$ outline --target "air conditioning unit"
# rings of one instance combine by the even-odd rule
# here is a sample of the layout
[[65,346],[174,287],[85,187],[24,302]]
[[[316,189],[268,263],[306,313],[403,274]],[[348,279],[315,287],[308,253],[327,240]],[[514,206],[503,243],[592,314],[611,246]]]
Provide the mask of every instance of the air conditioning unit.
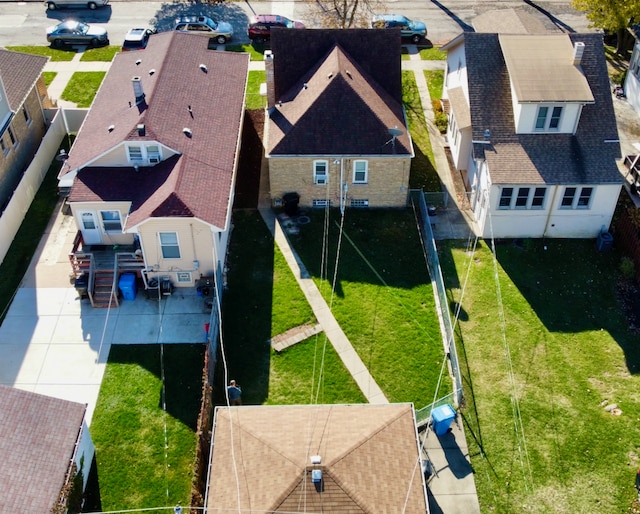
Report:
[[149,163],[152,164],[156,164],[160,162],[160,158],[158,157],[149,157]]
[[320,178],[319,176],[316,180],[316,184],[319,185],[325,185],[327,183],[326,178]]

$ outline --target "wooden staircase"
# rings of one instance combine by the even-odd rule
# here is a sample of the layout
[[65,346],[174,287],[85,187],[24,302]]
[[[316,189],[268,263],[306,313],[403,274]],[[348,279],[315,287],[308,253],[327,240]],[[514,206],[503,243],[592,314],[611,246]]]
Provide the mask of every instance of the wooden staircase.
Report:
[[110,308],[119,307],[118,292],[117,286],[115,284],[115,275],[113,270],[96,270],[94,273],[93,287],[89,286],[89,297],[94,308]]

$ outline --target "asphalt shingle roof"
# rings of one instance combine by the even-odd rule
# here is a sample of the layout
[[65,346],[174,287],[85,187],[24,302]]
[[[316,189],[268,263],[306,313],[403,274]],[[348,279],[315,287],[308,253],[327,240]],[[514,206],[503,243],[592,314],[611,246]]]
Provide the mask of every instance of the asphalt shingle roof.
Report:
[[493,183],[552,184],[582,183],[587,184],[621,183],[621,178],[615,160],[620,156],[619,145],[605,141],[618,139],[618,135],[610,89],[601,34],[571,34],[566,36],[572,44],[579,41],[585,44],[581,67],[596,102],[583,106],[576,134],[516,134],[515,129],[509,75],[501,49],[498,34],[464,33],[464,39],[468,77],[473,140],[483,141],[485,129],[490,129],[490,146],[485,145],[485,154]]
[[[267,407],[252,406],[217,409],[207,505],[210,510],[238,511],[238,498],[242,510],[257,512],[298,512],[306,505],[306,512],[318,512],[346,514],[375,513],[426,512],[426,504],[421,476],[413,410],[410,404],[364,405],[323,405]],[[311,457],[318,454],[322,458],[323,488],[316,488],[311,481]]]
[[10,107],[15,113],[20,107],[40,76],[50,57],[31,55],[23,53],[0,49],[0,77],[4,85]]
[[83,422],[86,406],[78,403],[49,397],[0,385],[0,469],[0,513],[48,513],[58,499],[70,464]]
[[[82,126],[60,176],[74,170],[81,170],[69,196],[70,201],[130,200],[138,202],[128,221],[128,226],[135,225],[147,217],[194,216],[220,228],[225,228],[227,209],[233,190],[235,164],[244,111],[245,90],[248,71],[248,55],[231,52],[220,52],[208,49],[209,38],[196,34],[169,32],[152,36],[145,51],[125,52],[117,55]],[[116,168],[105,166],[104,155],[125,141],[155,141],[178,153],[179,157],[136,173],[133,168]],[[132,79],[139,76],[146,99],[141,105],[136,105]],[[155,190],[140,192],[135,189],[154,185]],[[116,175],[132,187],[126,189]],[[139,135],[138,124],[144,124],[144,131]],[[101,177],[88,176],[94,172],[105,175]],[[189,136],[184,131],[185,127],[191,131]],[[166,182],[158,182],[162,176]]]

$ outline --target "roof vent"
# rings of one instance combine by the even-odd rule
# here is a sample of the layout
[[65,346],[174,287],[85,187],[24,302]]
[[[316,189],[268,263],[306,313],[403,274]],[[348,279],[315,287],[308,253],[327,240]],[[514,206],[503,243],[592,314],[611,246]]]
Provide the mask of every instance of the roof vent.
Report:
[[311,474],[312,482],[314,483],[318,483],[322,482],[322,470],[318,469],[314,469]]
[[328,79],[331,79],[333,77],[333,73],[331,71],[327,76]]
[[139,136],[144,136],[145,134],[145,125],[143,124],[138,124],[137,127],[137,131]]
[[191,105],[188,105],[188,111],[190,115],[193,118],[194,117],[193,112]]
[[141,77],[135,75],[132,79],[132,83],[134,91],[136,106],[144,101],[145,97],[141,80]]
[[135,61],[136,66],[137,65],[140,65],[142,61],[140,60],[142,59],[139,59]]
[[185,135],[190,138],[192,137],[192,130],[190,128],[186,127],[182,129],[182,130]]
[[314,465],[320,465],[322,460],[320,455],[314,455],[310,457],[311,463]]
[[208,68],[205,64],[201,63],[199,66],[199,67],[204,73],[208,73]]
[[351,72],[349,70],[345,70],[346,75],[351,79],[353,79]]
[[150,76],[154,75],[156,71],[155,69],[150,69],[148,73],[149,73]]
[[305,81],[305,83],[303,83],[303,89],[308,89],[308,85]]
[[574,46],[573,61],[573,65],[576,66],[580,65],[584,51],[586,45],[582,42],[575,42]]
[[108,126],[108,132],[112,132],[115,128],[115,126],[116,125],[112,124]]

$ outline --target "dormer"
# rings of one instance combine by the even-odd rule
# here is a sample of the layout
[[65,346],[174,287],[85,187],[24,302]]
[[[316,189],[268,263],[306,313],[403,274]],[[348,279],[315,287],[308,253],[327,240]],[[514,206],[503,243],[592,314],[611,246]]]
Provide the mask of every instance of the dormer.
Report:
[[580,64],[584,50],[584,43],[577,42],[573,46],[568,35],[500,35],[499,40],[509,76],[514,116],[515,131],[519,134],[553,133],[574,134],[577,128],[583,106],[594,103],[594,97]]

